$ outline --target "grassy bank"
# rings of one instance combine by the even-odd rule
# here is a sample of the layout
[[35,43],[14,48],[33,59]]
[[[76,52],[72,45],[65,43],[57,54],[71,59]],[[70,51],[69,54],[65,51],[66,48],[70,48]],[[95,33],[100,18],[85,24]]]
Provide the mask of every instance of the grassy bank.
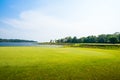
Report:
[[90,48],[95,48],[108,49],[120,49],[120,44],[108,44],[102,43],[104,44],[98,43],[80,43],[76,44],[69,44],[65,46],[76,47]]
[[94,48],[107,49],[120,49],[120,44],[116,44],[104,43],[38,43],[41,45],[61,45],[65,47],[73,47],[86,48]]
[[120,51],[119,49],[113,50],[100,49],[92,48],[50,48],[32,47],[0,47],[0,80],[120,80]]

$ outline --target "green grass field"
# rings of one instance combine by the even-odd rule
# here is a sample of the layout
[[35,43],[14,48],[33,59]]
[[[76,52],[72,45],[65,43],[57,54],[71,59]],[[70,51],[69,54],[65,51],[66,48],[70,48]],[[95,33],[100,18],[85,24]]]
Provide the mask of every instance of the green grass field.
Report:
[[0,80],[120,80],[120,49],[112,50],[103,49],[89,48],[51,48],[33,47],[0,47]]

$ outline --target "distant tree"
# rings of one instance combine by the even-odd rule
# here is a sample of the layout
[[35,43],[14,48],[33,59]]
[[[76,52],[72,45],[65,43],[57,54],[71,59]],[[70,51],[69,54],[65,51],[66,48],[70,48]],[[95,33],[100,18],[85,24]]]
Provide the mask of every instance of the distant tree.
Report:
[[80,37],[81,43],[85,43],[86,42],[86,38],[84,37],[82,37],[81,39]]
[[78,41],[78,43],[82,43],[83,42],[82,38],[79,38]]
[[66,42],[68,43],[72,43],[72,37],[66,37]]
[[78,43],[77,37],[75,35],[72,40],[72,43]]
[[26,40],[16,39],[0,39],[0,42],[38,42],[36,41],[30,40]]
[[56,40],[57,43],[120,43],[120,33],[118,32],[117,32],[113,34],[103,34],[96,36],[98,37],[94,36],[90,36],[78,38],[75,36],[73,38],[71,37],[67,37],[60,39]]
[[54,42],[58,43],[64,43],[64,40],[63,39],[59,39]]
[[97,38],[95,37],[97,36],[89,36],[86,38],[86,42],[89,43],[95,43]]
[[117,37],[118,41],[119,44],[120,42],[120,32],[115,32],[113,35]]
[[113,36],[114,37],[110,37],[109,39],[110,43],[113,43],[114,44],[118,42],[118,39],[117,38]]
[[102,34],[98,36],[97,41],[99,43],[103,43],[107,42],[106,39],[107,41],[106,36],[105,34]]
[[118,41],[120,44],[120,33],[118,36]]

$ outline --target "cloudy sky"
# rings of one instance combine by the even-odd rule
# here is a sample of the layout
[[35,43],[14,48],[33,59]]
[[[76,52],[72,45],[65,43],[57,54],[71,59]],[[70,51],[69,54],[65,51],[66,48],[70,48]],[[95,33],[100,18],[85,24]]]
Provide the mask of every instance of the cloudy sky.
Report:
[[0,38],[24,39],[35,40],[42,42],[44,41],[48,41],[52,39],[56,39],[68,36],[74,36],[81,37],[91,35],[106,34],[110,34],[116,32],[120,32],[120,0],[0,0]]

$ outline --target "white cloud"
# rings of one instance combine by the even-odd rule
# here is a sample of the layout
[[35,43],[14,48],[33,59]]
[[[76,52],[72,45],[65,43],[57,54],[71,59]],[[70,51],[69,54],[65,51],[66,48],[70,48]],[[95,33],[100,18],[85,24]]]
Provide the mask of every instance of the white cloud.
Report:
[[[112,5],[112,2],[106,1],[107,2],[101,1],[89,1],[80,3],[79,0],[76,2],[72,3],[72,1],[70,1],[70,3],[56,5],[58,4],[52,5],[49,4],[48,6],[38,9],[30,10],[21,12],[19,15],[19,18],[9,18],[1,21],[4,23],[15,28],[10,34],[16,36],[14,35],[19,36],[26,39],[33,39],[41,41],[47,41],[51,39],[59,38],[67,36],[78,36],[78,37],[82,36],[95,35],[105,33],[111,33],[118,32],[120,29],[120,11],[117,9],[120,9],[119,6],[114,6],[115,2]],[[9,30],[5,31],[6,30],[2,30],[2,32],[9,33]]]
[[44,28],[48,27],[46,28],[52,27],[50,28],[55,27],[65,26],[67,24],[65,23],[64,22],[64,21],[56,19],[55,17],[51,16],[44,15],[40,12],[36,11],[24,11],[26,12],[22,12],[20,15],[20,18],[18,19],[8,19],[3,22],[6,23],[10,25],[18,28],[27,29],[36,29],[34,30],[39,29],[40,29],[44,27]]
[[31,35],[32,39],[43,40],[41,41],[45,40],[45,41],[56,38],[57,35],[59,37],[65,34],[64,32],[68,29],[70,25],[64,21],[56,18],[57,17],[51,16],[49,16],[42,13],[38,11],[34,11],[30,10],[32,11],[27,11],[23,12],[20,14],[20,18],[18,19],[7,19],[3,21],[4,23],[17,29],[18,31],[17,35],[18,34],[22,34],[18,32],[23,31],[24,34]]

